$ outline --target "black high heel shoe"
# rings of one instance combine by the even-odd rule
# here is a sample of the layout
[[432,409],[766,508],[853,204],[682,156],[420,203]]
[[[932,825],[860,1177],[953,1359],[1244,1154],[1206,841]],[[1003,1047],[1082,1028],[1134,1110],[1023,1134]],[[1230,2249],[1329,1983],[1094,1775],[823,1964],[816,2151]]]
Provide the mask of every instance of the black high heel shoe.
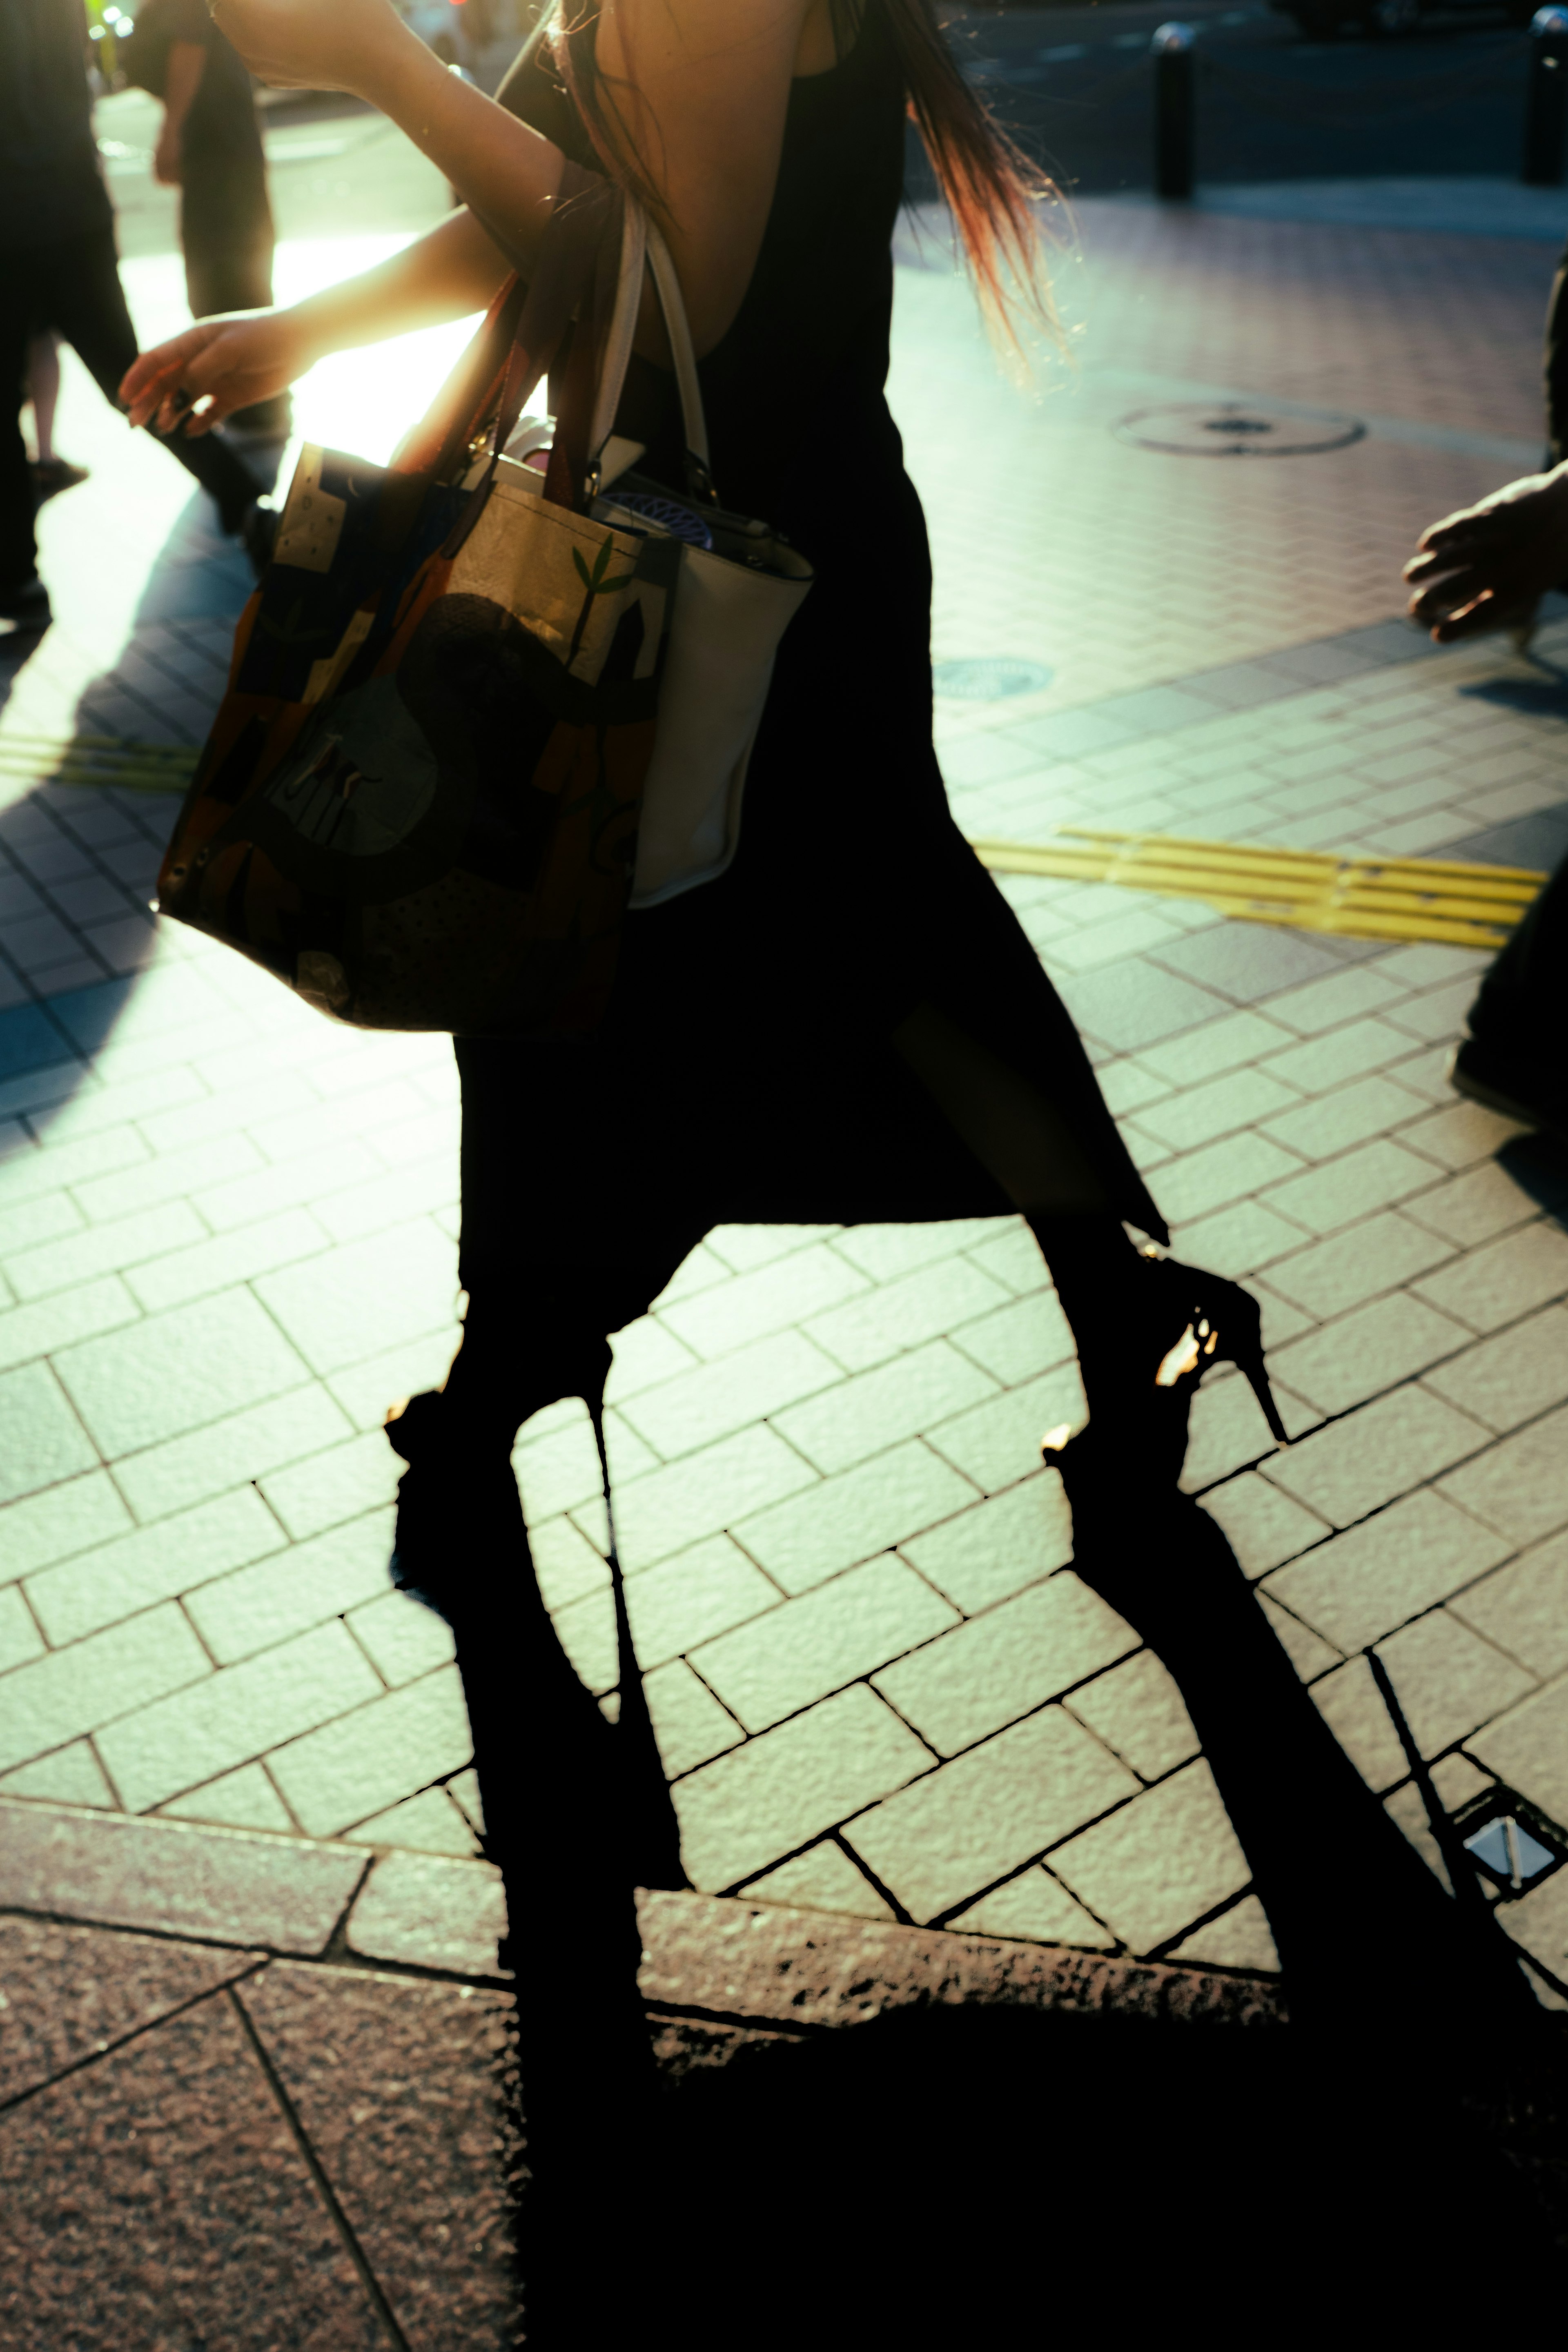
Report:
[[[419,1392],[389,1410],[384,1423],[388,1443],[408,1466],[399,1479],[396,1518],[389,1571],[392,1582],[450,1622],[450,1609],[465,1580],[471,1582],[477,1538],[482,1545],[487,1497],[515,1507],[516,1491],[510,1466],[510,1434],[497,1427],[476,1432],[470,1418],[456,1412],[444,1390]],[[562,1348],[524,1383],[519,1423],[551,1403],[579,1395],[589,1406],[603,1465],[603,1395],[612,1360],[608,1340],[593,1338]]]
[[[1259,1303],[1237,1283],[1151,1251],[1140,1253],[1137,1271],[1130,1267],[1126,1286],[1113,1291],[1095,1326],[1080,1335],[1080,1361],[1092,1416],[1119,1424],[1143,1452],[1144,1466],[1173,1479],[1180,1475],[1192,1400],[1205,1370],[1216,1363],[1233,1362],[1247,1381],[1278,1445],[1289,1443],[1265,1370]],[[1046,1461],[1056,1462],[1069,1435],[1065,1425],[1047,1433],[1041,1449]]]

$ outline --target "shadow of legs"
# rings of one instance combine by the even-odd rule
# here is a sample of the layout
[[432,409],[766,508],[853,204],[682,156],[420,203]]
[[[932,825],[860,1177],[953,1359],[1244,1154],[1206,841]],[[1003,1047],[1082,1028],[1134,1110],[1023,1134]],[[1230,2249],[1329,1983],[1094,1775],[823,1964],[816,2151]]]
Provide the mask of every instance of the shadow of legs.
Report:
[[[1092,1426],[1061,1455],[1062,1475],[1074,1513],[1076,1571],[1137,1630],[1175,1676],[1257,1883],[1279,1945],[1295,2016],[1340,2030],[1375,2011],[1381,2031],[1395,2010],[1458,2047],[1469,2038],[1531,2032],[1542,2016],[1511,1949],[1489,1916],[1474,1917],[1447,1895],[1337,1742],[1272,1630],[1217,1526],[1195,1503],[1169,1488],[1140,1492],[1112,1446],[1095,1453]],[[1374,1975],[1385,1990],[1368,2002]]]

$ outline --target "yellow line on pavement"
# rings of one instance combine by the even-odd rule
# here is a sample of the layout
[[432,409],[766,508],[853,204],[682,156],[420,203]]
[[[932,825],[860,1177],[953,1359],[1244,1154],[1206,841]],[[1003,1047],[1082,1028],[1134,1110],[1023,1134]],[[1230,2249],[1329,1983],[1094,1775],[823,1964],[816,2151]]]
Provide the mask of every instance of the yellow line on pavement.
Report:
[[1111,884],[1161,895],[1199,898],[1229,917],[1344,935],[1489,948],[1500,947],[1548,877],[1536,870],[1444,860],[1347,856],[1070,826],[1047,844],[1029,845],[975,838],[970,845],[991,871]]

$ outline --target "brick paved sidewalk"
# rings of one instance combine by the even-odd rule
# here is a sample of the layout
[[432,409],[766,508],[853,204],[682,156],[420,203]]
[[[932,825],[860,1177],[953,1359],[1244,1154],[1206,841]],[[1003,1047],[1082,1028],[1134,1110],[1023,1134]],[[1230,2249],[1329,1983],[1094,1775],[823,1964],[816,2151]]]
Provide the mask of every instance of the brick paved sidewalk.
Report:
[[[10,787],[0,825],[11,1009],[2,1013],[0,1796],[18,1806],[166,1815],[383,1853],[473,1855],[479,1822],[462,1702],[443,1628],[384,1584],[394,1463],[376,1425],[389,1399],[440,1376],[454,1340],[457,1113],[445,1041],[336,1032],[232,956],[150,927],[142,911],[170,812],[159,799]],[[778,1903],[1268,1974],[1268,1924],[1178,1696],[1160,1665],[1071,1572],[1067,1516],[1037,1438],[1080,1403],[1066,1329],[1022,1226],[1004,1219],[958,1226],[715,1232],[616,1351],[609,1436],[634,1626],[696,1885]],[[1055,667],[1053,686],[1012,704],[942,706],[943,764],[966,830],[1037,840],[1064,822],[1547,864],[1568,832],[1562,674],[1494,646],[1437,656],[1395,622],[1397,565],[1420,522],[1529,463],[1529,370],[1552,254],[1532,245],[1173,216],[1085,205],[1093,332],[1081,392],[1032,409],[972,356],[960,289],[934,269],[901,272],[896,390],[938,550],[938,655],[1017,654]],[[1004,885],[1080,1024],[1183,1253],[1257,1287],[1293,1447],[1278,1454],[1244,1386],[1221,1375],[1201,1394],[1186,1482],[1220,1520],[1336,1733],[1424,1851],[1424,1817],[1364,1656],[1376,1647],[1451,1808],[1501,1784],[1568,1829],[1568,1314],[1562,1161],[1449,1095],[1442,1074],[1480,958],[1222,922],[1201,906],[1064,882]],[[180,582],[110,663],[78,607],[18,673],[1,733],[65,719],[194,740],[218,688],[233,567],[190,525]],[[516,1456],[546,1595],[584,1678],[607,1696],[616,1673],[592,1440],[575,1405],[536,1416]],[[1368,409],[1385,423],[1347,451],[1248,468],[1127,449],[1108,432],[1159,356],[1163,383]],[[1500,1915],[1551,1979],[1568,1986],[1568,1871]],[[1474,345],[1431,312],[1437,278],[1476,303]],[[179,507],[138,453],[139,514]],[[137,578],[104,583],[110,629],[134,612]],[[1568,626],[1552,621],[1539,650],[1568,658]]]

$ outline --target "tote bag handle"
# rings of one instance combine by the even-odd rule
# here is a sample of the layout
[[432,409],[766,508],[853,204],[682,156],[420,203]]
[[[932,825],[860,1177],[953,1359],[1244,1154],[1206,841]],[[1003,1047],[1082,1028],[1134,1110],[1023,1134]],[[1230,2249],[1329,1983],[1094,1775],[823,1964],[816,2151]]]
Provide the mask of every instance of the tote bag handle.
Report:
[[624,196],[624,221],[616,300],[602,361],[589,437],[591,488],[595,486],[602,452],[612,433],[630,360],[645,267],[651,273],[671,352],[683,422],[689,489],[704,502],[714,502],[708,437],[696,359],[678,274],[663,236],[633,195]]

